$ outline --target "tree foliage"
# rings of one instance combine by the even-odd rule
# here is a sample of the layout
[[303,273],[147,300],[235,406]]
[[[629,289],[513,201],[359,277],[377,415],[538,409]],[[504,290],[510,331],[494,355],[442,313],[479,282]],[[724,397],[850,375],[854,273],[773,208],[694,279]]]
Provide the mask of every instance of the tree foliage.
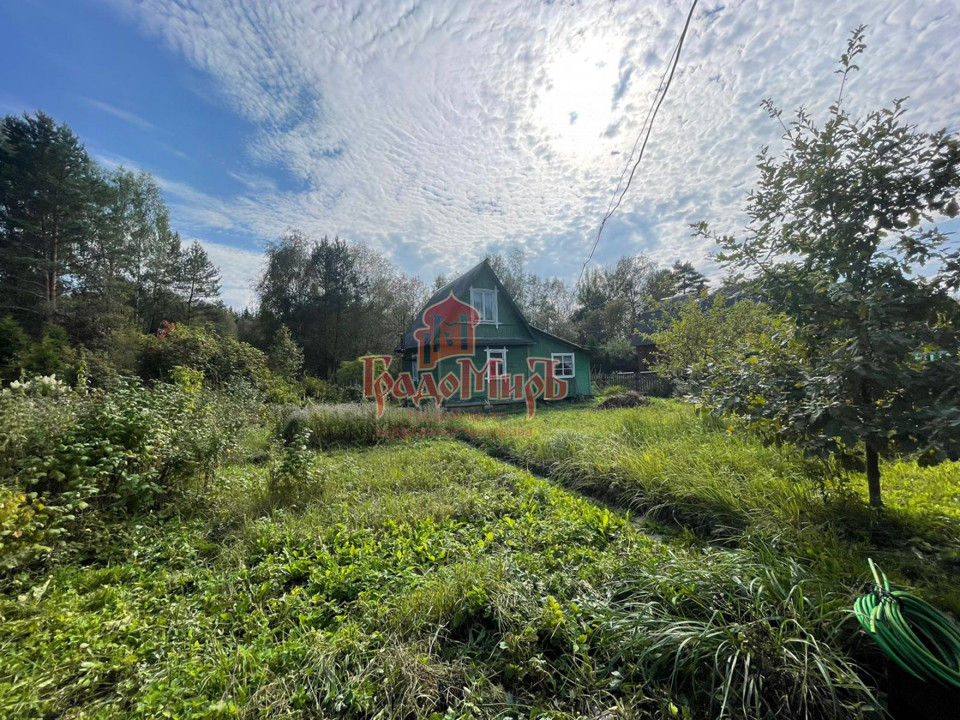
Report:
[[365,286],[357,265],[357,257],[349,246],[337,237],[331,240],[324,236],[316,241],[298,230],[291,230],[277,242],[268,247],[266,267],[257,286],[261,312],[268,324],[275,326],[286,325],[297,343],[304,349],[305,365],[309,372],[324,377],[330,375],[341,361],[353,354],[347,348],[357,314],[361,309]]
[[5,116],[0,123],[0,271],[0,302],[5,310],[26,323],[51,322],[56,318],[60,297],[68,290],[79,267],[79,257],[96,232],[94,220],[105,198],[103,177],[74,133],[42,112],[33,116]]
[[149,174],[118,168],[108,170],[97,165],[71,130],[40,111],[34,115],[7,116],[0,120],[0,307],[36,340],[50,324],[64,328],[72,342],[103,350],[111,335],[129,324],[146,333],[155,331],[162,321],[192,320],[198,307],[214,308],[219,291],[216,272],[200,246],[192,246],[182,253],[180,237],[172,228],[160,187]]
[[281,325],[275,335],[272,343],[268,352],[268,365],[271,370],[286,379],[293,380],[299,375],[303,368],[304,356],[303,351],[293,338],[289,329],[285,325]]
[[792,323],[786,316],[773,312],[767,305],[749,300],[730,302],[721,293],[710,297],[689,296],[672,316],[662,322],[662,327],[651,335],[657,349],[653,369],[661,375],[685,383],[691,391],[700,391],[715,375],[719,367],[740,367],[749,362],[761,337],[779,331],[781,327],[792,328]]
[[190,322],[192,313],[198,302],[206,301],[216,298],[220,291],[220,269],[213,265],[204,249],[199,242],[194,241],[182,254],[177,281],[177,285],[186,304],[186,321]]
[[[934,223],[939,218],[957,216],[957,192],[960,187],[960,143],[944,131],[926,132],[907,122],[902,100],[858,119],[844,105],[843,90],[863,49],[863,27],[854,31],[840,63],[841,88],[822,127],[803,109],[785,129],[783,154],[777,159],[765,148],[759,157],[760,186],[748,196],[749,225],[743,237],[716,237],[724,252],[718,258],[728,269],[749,277],[771,303],[785,310],[796,321],[796,333],[768,337],[751,364],[720,377],[717,407],[767,421],[778,436],[802,442],[808,449],[824,454],[864,448],[871,504],[881,505],[879,455],[890,451],[917,452],[929,463],[960,455],[960,366],[957,359],[960,336],[960,306],[950,294],[960,286],[960,259]],[[781,111],[768,101],[764,104],[773,119],[781,120]]]

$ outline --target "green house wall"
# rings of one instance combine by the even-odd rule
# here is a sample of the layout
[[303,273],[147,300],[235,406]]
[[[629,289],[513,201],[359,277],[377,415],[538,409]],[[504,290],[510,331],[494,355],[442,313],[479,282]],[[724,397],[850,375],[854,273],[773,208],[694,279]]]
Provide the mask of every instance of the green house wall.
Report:
[[[533,339],[528,325],[491,269],[483,267],[471,284],[470,288],[497,290],[498,323],[482,322],[475,327],[475,340],[478,345],[491,341],[505,341],[508,345],[512,342],[524,341],[529,342]],[[467,303],[472,302],[468,288],[459,299]]]
[[[528,366],[527,359],[533,357],[550,358],[552,353],[563,352],[573,352],[575,357],[575,377],[567,379],[567,398],[591,395],[589,359],[584,352],[548,338],[530,345],[522,345],[506,346],[507,354],[506,373],[511,376],[522,375],[525,381],[533,375]],[[459,358],[443,358],[433,370],[419,372],[418,377],[431,373],[437,382],[451,372],[459,379],[461,375],[461,367],[457,362]],[[475,367],[480,368],[486,364],[487,358],[486,349],[503,347],[497,344],[480,346],[472,357]],[[412,373],[416,359],[416,352],[409,352],[404,355],[402,370]],[[481,397],[472,396],[468,402],[475,403],[488,401],[486,390]],[[461,399],[457,396],[448,401],[449,405],[462,404]],[[539,374],[543,375],[542,369]]]

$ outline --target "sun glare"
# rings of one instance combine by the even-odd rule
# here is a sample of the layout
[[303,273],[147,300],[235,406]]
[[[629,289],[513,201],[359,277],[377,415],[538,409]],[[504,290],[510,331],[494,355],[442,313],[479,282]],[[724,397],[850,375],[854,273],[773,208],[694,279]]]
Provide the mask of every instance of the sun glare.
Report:
[[559,152],[580,157],[594,155],[602,150],[602,135],[613,119],[612,103],[614,91],[618,81],[618,52],[614,44],[602,42],[600,38],[593,38],[575,50],[559,53],[550,60],[547,69],[548,85],[539,97],[536,112],[539,123],[550,138],[552,146]]

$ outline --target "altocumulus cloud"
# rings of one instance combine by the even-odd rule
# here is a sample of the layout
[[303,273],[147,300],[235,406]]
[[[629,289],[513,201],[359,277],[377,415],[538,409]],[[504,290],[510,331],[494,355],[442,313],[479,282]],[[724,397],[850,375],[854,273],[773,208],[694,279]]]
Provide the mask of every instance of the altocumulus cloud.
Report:
[[[166,180],[176,216],[188,219],[192,228],[240,228],[262,238],[274,238],[290,225],[367,242],[393,255],[407,271],[424,274],[459,269],[491,247],[520,243],[540,272],[575,277],[641,125],[683,21],[687,3],[639,2],[527,3],[453,0],[364,4],[292,0],[268,5],[241,0],[141,1],[131,5],[117,1],[117,9],[215,80],[232,109],[256,127],[244,150],[250,166],[283,167],[298,189],[283,191],[271,182],[250,181],[239,196],[212,198],[178,178]],[[955,1],[754,1],[701,2],[682,59],[635,183],[597,253],[599,261],[645,250],[663,263],[682,257],[703,266],[711,248],[690,238],[688,223],[707,218],[723,231],[740,224],[743,196],[754,181],[754,155],[762,145],[776,146],[782,131],[758,106],[768,96],[788,111],[802,104],[821,114],[836,94],[835,64],[851,28],[866,22],[868,47],[862,70],[847,93],[854,110],[864,111],[909,94],[910,119],[925,129],[959,128],[960,19]],[[253,258],[225,250],[215,262],[253,267]]]
[[[261,272],[264,258],[260,253],[240,249],[221,243],[199,240],[213,264],[219,268],[222,278],[221,297],[225,304],[241,309],[254,304],[254,296],[253,287]],[[183,238],[184,244],[192,243],[193,238]]]

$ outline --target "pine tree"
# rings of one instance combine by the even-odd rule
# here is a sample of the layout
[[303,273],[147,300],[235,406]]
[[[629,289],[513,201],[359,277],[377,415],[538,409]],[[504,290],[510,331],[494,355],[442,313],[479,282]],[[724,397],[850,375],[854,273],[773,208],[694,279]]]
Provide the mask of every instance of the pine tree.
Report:
[[211,262],[206,252],[198,241],[193,241],[189,247],[180,254],[179,275],[177,284],[186,304],[186,317],[188,324],[191,320],[193,311],[198,303],[207,300],[214,298],[219,295],[221,278],[219,269]]
[[674,284],[677,292],[685,295],[698,293],[705,289],[707,285],[707,281],[705,276],[694,268],[690,262],[682,262],[678,260],[673,265],[671,271],[674,280]]
[[92,220],[103,210],[96,205],[102,199],[103,177],[72,130],[39,111],[36,115],[7,116],[0,120],[0,309],[9,311],[30,327],[53,321],[58,311],[58,302],[67,285],[76,280],[76,259],[85,239],[93,235]]

